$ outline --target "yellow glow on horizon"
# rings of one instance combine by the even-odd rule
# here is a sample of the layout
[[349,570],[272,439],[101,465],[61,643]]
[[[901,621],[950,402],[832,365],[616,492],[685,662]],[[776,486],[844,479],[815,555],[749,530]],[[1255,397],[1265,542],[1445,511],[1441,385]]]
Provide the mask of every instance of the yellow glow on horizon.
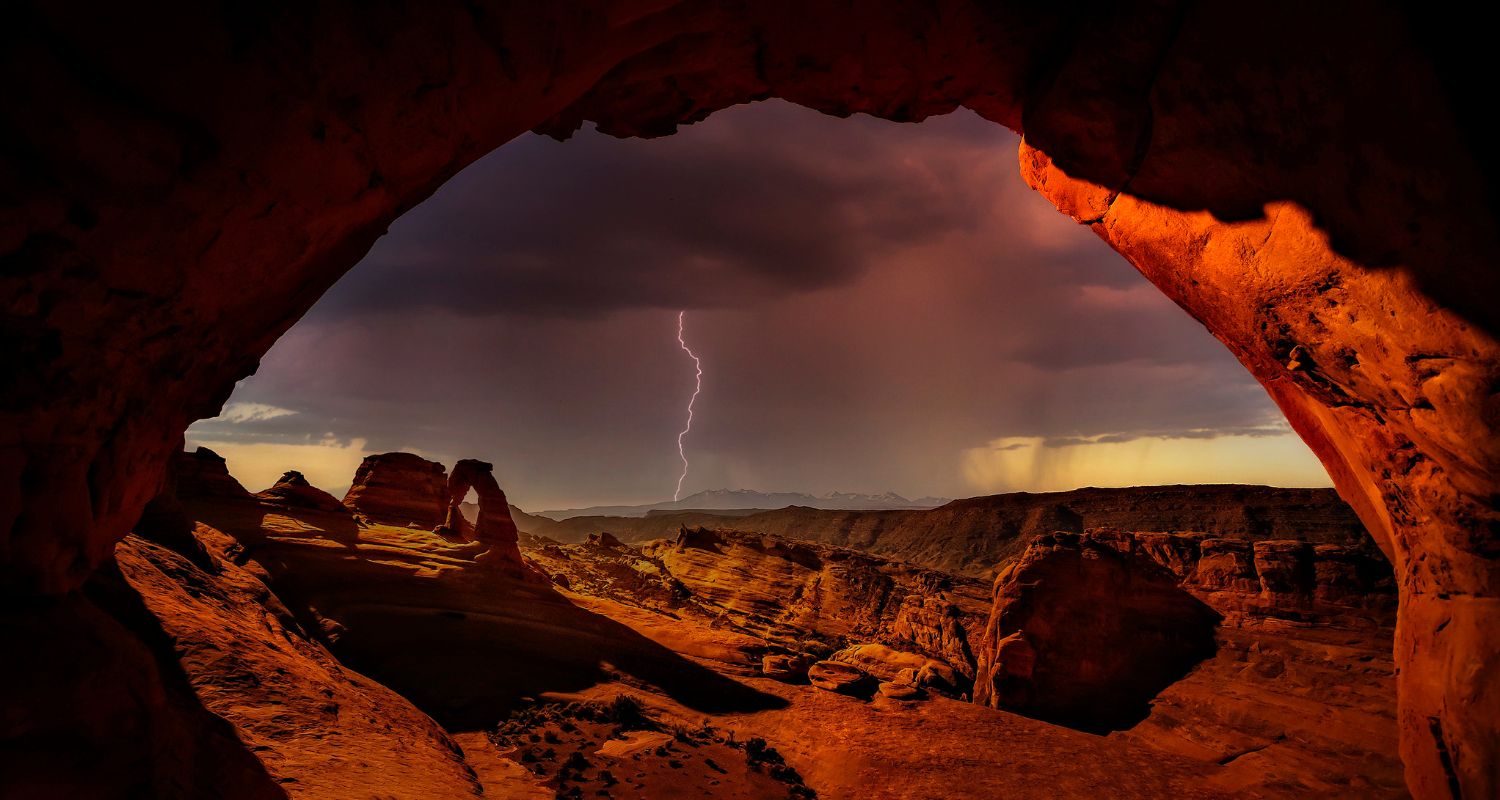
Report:
[[357,468],[367,454],[365,439],[355,439],[345,442],[327,438],[317,443],[296,444],[261,442],[236,442],[188,437],[188,450],[198,446],[207,447],[226,459],[228,472],[251,492],[258,492],[270,487],[288,470],[299,470],[312,485],[339,497],[347,492]]
[[1063,491],[1083,487],[1114,487],[1175,484],[1248,483],[1287,487],[1324,487],[1333,485],[1321,463],[1293,432],[1263,436],[1235,435],[1200,438],[1143,437],[1121,442],[1092,439],[1048,447],[1040,437],[1010,437],[993,440],[984,446],[962,451],[962,470],[967,483],[978,493],[988,494],[1018,491]]

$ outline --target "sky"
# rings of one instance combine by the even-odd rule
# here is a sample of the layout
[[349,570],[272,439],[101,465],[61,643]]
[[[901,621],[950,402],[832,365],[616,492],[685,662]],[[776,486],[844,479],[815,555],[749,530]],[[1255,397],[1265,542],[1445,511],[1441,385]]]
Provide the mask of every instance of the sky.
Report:
[[366,454],[405,449],[445,463],[468,457],[490,461],[512,502],[529,510],[670,500],[682,468],[676,442],[695,383],[692,363],[677,344],[677,313],[685,310],[685,338],[703,361],[703,383],[685,448],[690,464],[683,494],[716,487],[819,493],[894,491],[910,498],[1145,484],[1234,482],[1326,487],[1330,480],[1260,387],[1226,349],[1087,230],[1062,215],[1018,178],[1015,135],[964,110],[913,125],[859,116],[841,120],[778,101],[735,107],[659,140],[619,140],[585,129],[566,143],[528,134],[475,163],[410,212],[266,355],[257,374],[241,382],[220,416],[189,428],[188,443],[216,449],[252,492],[267,487],[288,468],[340,496]]

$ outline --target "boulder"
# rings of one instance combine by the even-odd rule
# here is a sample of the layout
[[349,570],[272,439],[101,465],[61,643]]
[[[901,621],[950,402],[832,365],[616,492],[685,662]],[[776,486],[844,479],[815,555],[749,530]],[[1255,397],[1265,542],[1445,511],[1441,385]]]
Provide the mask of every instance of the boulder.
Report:
[[897,650],[885,645],[876,643],[852,645],[837,652],[830,657],[831,661],[851,665],[882,681],[905,681],[918,686],[927,686],[944,691],[955,691],[960,689],[960,678],[951,666],[941,661],[918,654]]
[[625,546],[618,538],[611,533],[608,532],[590,533],[586,541],[592,545],[608,548],[617,548]]
[[868,697],[870,692],[875,686],[875,682],[868,674],[856,667],[845,663],[833,661],[820,661],[809,667],[807,675],[809,681],[813,686],[828,691],[855,696]]
[[762,674],[766,677],[785,682],[799,682],[805,680],[808,676],[809,667],[807,659],[799,655],[777,654],[770,654],[763,657],[762,662]]
[[1175,575],[1136,547],[1134,540],[1111,531],[1085,535],[1060,533],[1036,538],[1018,560],[997,577],[990,621],[981,645],[975,702],[1018,711],[1046,720],[1095,731],[1129,728],[1147,715],[1151,699],[1216,651],[1215,630],[1221,616],[1180,586]]
[[889,699],[899,701],[912,701],[921,699],[925,696],[921,688],[913,683],[901,681],[885,681],[880,683],[877,688],[878,694]]

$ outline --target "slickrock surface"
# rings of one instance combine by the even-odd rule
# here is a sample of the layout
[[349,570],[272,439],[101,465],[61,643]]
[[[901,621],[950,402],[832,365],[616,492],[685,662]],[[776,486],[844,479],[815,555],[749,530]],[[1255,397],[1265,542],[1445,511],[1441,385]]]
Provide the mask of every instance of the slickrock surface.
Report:
[[[10,688],[0,715],[0,798],[22,800],[37,798],[171,798],[221,797],[230,800],[283,800],[288,793],[263,763],[247,749],[236,728],[200,698],[179,660],[182,656],[169,630],[197,624],[186,607],[168,611],[169,620],[159,620],[146,603],[157,604],[150,586],[138,591],[114,570],[96,576],[80,591],[36,608],[10,601],[0,604],[0,634],[7,649],[0,663],[0,676]],[[257,695],[263,672],[250,675],[214,674],[210,679]],[[38,731],[51,746],[28,745],[22,734]],[[164,592],[183,593],[197,588],[174,580]],[[277,660],[274,653],[264,668],[271,669]]]
[[757,737],[742,739],[705,721],[689,726],[642,704],[633,694],[617,694],[610,702],[548,702],[519,708],[489,736],[491,747],[502,750],[559,797],[670,798],[769,798],[801,800],[817,797],[776,749]]
[[446,522],[449,503],[448,480],[444,466],[410,453],[394,452],[367,456],[357,470],[351,486],[342,503],[361,518],[372,523],[397,526],[413,526],[431,531]]
[[532,515],[516,515],[517,523],[527,532],[562,541],[581,541],[587,534],[605,530],[630,543],[672,537],[680,527],[726,527],[848,547],[948,572],[989,578],[1001,563],[1019,554],[1033,537],[1059,530],[1077,532],[1096,527],[1172,532],[1203,532],[1234,538],[1296,538],[1314,542],[1354,545],[1367,541],[1370,536],[1353,512],[1332,490],[1229,485],[1085,489],[1052,493],[1015,493],[957,500],[936,509],[908,511],[833,511],[794,507],[726,518],[709,512],[654,513],[642,518],[579,517],[559,522]]
[[[130,537],[116,550],[122,572],[175,645],[182,669],[205,708],[224,719],[290,798],[355,798],[387,794],[404,797],[471,798],[481,790],[453,742],[438,725],[398,694],[343,665],[320,643],[304,633],[292,615],[252,572],[230,562],[227,552],[218,549],[215,572],[205,572],[169,551]],[[235,540],[201,525],[197,535],[212,546],[229,547]],[[209,796],[234,787],[226,783],[209,790]]]

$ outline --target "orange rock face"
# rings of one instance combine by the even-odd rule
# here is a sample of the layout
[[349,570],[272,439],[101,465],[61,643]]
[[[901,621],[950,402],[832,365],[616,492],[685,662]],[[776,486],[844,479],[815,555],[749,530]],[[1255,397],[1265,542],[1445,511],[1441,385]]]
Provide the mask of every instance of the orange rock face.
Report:
[[[1158,534],[1095,536],[1095,544],[1132,549],[1178,587],[1223,610],[1214,655],[1153,699],[1151,715],[1128,731],[1101,738],[956,700],[967,683],[942,657],[922,654],[917,639],[896,633],[879,604],[909,607],[914,595],[967,620],[953,586],[976,584],[978,603],[989,597],[979,582],[945,583],[928,571],[843,549],[728,531],[699,533],[677,581],[664,561],[601,535],[572,546],[524,537],[525,556],[571,588],[559,591],[483,567],[484,544],[408,527],[354,525],[346,516],[254,500],[185,500],[216,560],[207,571],[134,538],[121,545],[120,561],[161,624],[184,647],[180,660],[197,697],[256,748],[267,769],[300,797],[345,797],[382,778],[421,788],[424,797],[472,794],[463,762],[474,768],[487,794],[534,796],[540,778],[521,765],[545,766],[550,781],[570,757],[558,743],[517,740],[536,761],[517,763],[478,733],[461,734],[462,762],[426,718],[404,704],[410,700],[452,731],[485,731],[550,691],[572,701],[580,692],[647,691],[694,731],[707,720],[799,750],[796,766],[819,792],[844,797],[882,775],[901,775],[891,797],[930,797],[942,774],[965,778],[955,796],[1052,796],[1026,782],[1041,774],[1074,787],[1103,779],[1122,796],[1160,796],[1137,788],[1171,779],[1190,797],[1402,796],[1391,688],[1389,579],[1337,546],[1340,570],[1319,569],[1314,545],[1311,573],[1339,576],[1339,592],[1293,591],[1269,576],[1310,571],[1295,558],[1254,558],[1259,543],[1235,542],[1230,551],[1250,553],[1199,572],[1200,553],[1214,537]],[[826,566],[795,565],[800,599],[777,610],[762,603],[786,569],[773,559],[811,560]],[[1009,675],[1036,677],[1035,658],[1029,663],[1003,641],[998,649]],[[919,738],[928,749],[902,757],[880,748],[896,735]],[[809,659],[786,654],[819,642],[846,641],[844,649]],[[596,764],[623,744],[570,742]],[[717,772],[712,791],[734,796],[748,782]],[[932,752],[972,753],[1004,750],[1004,758],[961,756],[932,765]],[[1109,776],[1125,752],[1139,765],[1130,776]],[[352,673],[356,668],[400,690],[402,699]],[[1266,553],[1306,553],[1299,543],[1272,542]],[[282,677],[270,690],[241,676],[273,673]],[[323,714],[322,691],[333,692],[342,713]],[[1076,593],[1058,599],[1058,614],[1076,613]],[[864,772],[820,767],[836,755]],[[1143,616],[1160,611],[1117,595]],[[1071,652],[1092,655],[1085,639]]]
[[[1388,653],[1397,599],[1389,565],[1372,549],[1281,540],[1244,541],[1193,535],[1104,531],[1041,537],[996,580],[994,612],[979,653],[975,701],[1088,727],[1123,722],[1128,736],[1160,748],[1234,767],[1236,786],[1271,778],[1311,791],[1368,796],[1402,796],[1401,768],[1394,758],[1397,723],[1390,694],[1396,676]],[[1213,628],[1185,654],[1173,640],[1192,629],[1180,620],[1158,628],[1187,609],[1209,610]],[[1363,765],[1341,775],[1326,764]],[[1101,709],[1121,712],[1117,719],[1100,718]],[[1189,657],[1170,664],[1173,651]],[[1090,680],[1102,695],[1090,696]]]
[[692,595],[733,619],[747,631],[789,644],[814,634],[835,641],[878,643],[941,660],[962,677],[954,691],[966,691],[974,673],[974,652],[988,612],[988,594],[982,582],[888,560],[852,550],[730,530],[682,529],[676,541],[646,545],[642,553],[659,560],[664,570]]
[[[524,569],[517,542],[518,532],[509,510],[509,503],[492,474],[493,466],[489,463],[465,458],[456,463],[447,485],[448,500],[445,527],[466,537],[471,537],[488,545],[490,550],[483,559],[486,563],[516,571]],[[474,489],[478,500],[476,518],[471,527],[461,508],[470,489]]]
[[1092,536],[1060,533],[1037,538],[1020,558],[997,576],[992,613],[981,646],[974,696],[975,702],[1018,711],[1091,730],[1127,729],[1146,716],[1150,700],[1215,652],[1214,630],[1221,616],[1180,586],[1176,577],[1148,556],[1117,548]]
[[431,530],[445,523],[449,504],[448,481],[444,466],[409,453],[394,452],[366,457],[356,472],[351,486],[342,503],[360,517],[374,523],[415,527]]
[[215,414],[233,385],[398,216],[466,164],[527,129],[566,134],[587,120],[616,135],[659,135],[732,104],[774,95],[837,115],[864,112],[907,121],[965,106],[1024,133],[1023,173],[1044,196],[1092,228],[1222,341],[1267,388],[1393,561],[1402,602],[1397,637],[1403,741],[1411,790],[1422,798],[1500,795],[1500,394],[1500,242],[1492,203],[1497,175],[1478,121],[1487,98],[1459,83],[1479,72],[1490,44],[1460,24],[1366,3],[1123,5],[1085,14],[1052,5],[954,1],[917,6],[906,3],[608,3],[597,7],[394,4],[352,26],[332,8],[187,11],[149,18],[123,6],[76,14],[47,3],[22,2],[9,17],[0,77],[4,156],[0,251],[7,379],[0,387],[0,463],[0,585],[8,596],[59,596],[79,588],[105,564],[156,492],[188,422]]
[[[331,798],[364,796],[375,786],[398,786],[416,796],[454,798],[477,795],[478,785],[449,736],[404,697],[341,664],[250,571],[219,557],[214,573],[201,571],[169,552],[130,538],[118,551],[122,573],[181,651],[180,669],[205,707],[233,727],[235,736],[253,751],[271,780],[291,790],[274,796]],[[214,796],[234,787],[222,780],[203,787],[201,796]],[[200,535],[227,545],[234,541],[213,529],[200,528]]]

